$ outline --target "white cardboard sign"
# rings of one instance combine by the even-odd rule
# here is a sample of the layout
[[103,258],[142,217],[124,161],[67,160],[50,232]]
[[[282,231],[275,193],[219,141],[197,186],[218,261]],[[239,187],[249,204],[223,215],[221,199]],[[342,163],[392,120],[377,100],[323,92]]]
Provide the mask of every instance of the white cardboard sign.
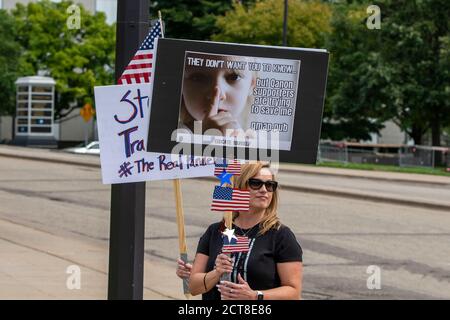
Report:
[[126,183],[143,181],[208,176],[213,176],[214,168],[214,159],[190,156],[180,156],[174,159],[171,154],[146,152],[151,100],[151,85],[145,84],[102,86],[94,88],[100,148],[102,179],[104,184]]

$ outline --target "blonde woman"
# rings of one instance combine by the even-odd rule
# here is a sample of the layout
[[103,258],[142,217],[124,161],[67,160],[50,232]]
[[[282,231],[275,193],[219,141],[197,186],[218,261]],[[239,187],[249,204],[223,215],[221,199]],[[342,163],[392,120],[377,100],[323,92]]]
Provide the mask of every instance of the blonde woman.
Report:
[[[248,253],[235,253],[232,259],[221,253],[222,241],[223,222],[212,224],[200,238],[194,262],[192,266],[180,263],[176,273],[181,277],[185,277],[190,273],[189,284],[191,294],[195,295],[202,294],[203,300],[247,300],[300,299],[302,286],[302,250],[293,233],[287,226],[281,224],[277,214],[277,208],[279,197],[275,178],[268,165],[259,162],[254,164],[243,165],[240,176],[235,180],[235,187],[250,190],[250,212],[233,212],[233,227],[236,235],[244,235],[250,238],[250,249]],[[231,281],[220,281],[221,275],[227,272],[231,272]]]

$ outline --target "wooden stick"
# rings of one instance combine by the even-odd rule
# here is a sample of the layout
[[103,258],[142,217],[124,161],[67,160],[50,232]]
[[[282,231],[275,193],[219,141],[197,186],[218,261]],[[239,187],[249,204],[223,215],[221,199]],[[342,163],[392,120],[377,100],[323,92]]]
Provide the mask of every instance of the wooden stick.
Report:
[[160,10],[158,10],[159,24],[160,22],[161,32],[162,38],[164,38],[164,28],[162,20],[162,15]]
[[[231,229],[232,229],[232,211],[228,211],[224,213],[224,219],[226,228]],[[221,281],[231,281],[231,273],[224,272],[220,278]],[[231,254],[225,254],[229,257],[231,257]]]
[[228,211],[224,213],[225,226],[229,229],[232,229],[232,211]]
[[[232,229],[232,211],[226,211],[224,215],[225,224],[228,229]],[[233,183],[228,185],[229,187],[233,188],[233,184],[235,183],[235,178],[234,174],[231,178]]]
[[[180,259],[186,263],[188,262],[187,255],[187,248],[185,232],[184,225],[184,215],[182,203],[182,195],[181,188],[180,179],[174,179],[173,181],[175,193],[177,222],[179,242]],[[188,299],[191,297],[188,284],[188,279],[183,279],[183,290],[186,297]]]

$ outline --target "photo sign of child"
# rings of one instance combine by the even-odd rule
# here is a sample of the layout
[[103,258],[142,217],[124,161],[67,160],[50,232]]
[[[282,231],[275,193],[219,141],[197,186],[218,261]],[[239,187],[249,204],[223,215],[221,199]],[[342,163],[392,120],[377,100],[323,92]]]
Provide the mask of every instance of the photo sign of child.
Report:
[[166,153],[245,160],[257,160],[312,164],[316,163],[324,106],[328,69],[329,53],[324,49],[286,47],[160,38],[157,43],[157,48],[148,143],[148,151]]
[[[203,144],[211,144],[233,146],[244,141],[244,147],[258,147],[257,132],[264,131],[269,133],[278,132],[277,142],[270,145],[277,146],[281,150],[290,150],[293,133],[296,100],[300,66],[300,60],[279,59],[232,55],[222,55],[187,51],[185,55],[182,89],[182,95],[180,99],[179,120],[178,128],[181,129],[176,139],[185,142],[190,134],[201,135]],[[195,121],[202,121],[201,132],[196,131]],[[242,141],[234,138],[240,134],[245,137]]]

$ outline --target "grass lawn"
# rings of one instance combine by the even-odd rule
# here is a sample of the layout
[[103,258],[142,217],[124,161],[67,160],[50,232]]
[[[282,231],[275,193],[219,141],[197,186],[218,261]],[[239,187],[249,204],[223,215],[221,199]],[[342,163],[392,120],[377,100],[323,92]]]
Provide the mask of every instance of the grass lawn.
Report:
[[437,168],[411,167],[402,167],[387,165],[366,164],[348,163],[347,164],[338,162],[319,162],[315,165],[322,167],[342,168],[349,169],[367,170],[376,171],[381,171],[394,172],[407,173],[428,174],[435,175],[446,176],[450,177],[450,172],[446,172],[446,168]]

